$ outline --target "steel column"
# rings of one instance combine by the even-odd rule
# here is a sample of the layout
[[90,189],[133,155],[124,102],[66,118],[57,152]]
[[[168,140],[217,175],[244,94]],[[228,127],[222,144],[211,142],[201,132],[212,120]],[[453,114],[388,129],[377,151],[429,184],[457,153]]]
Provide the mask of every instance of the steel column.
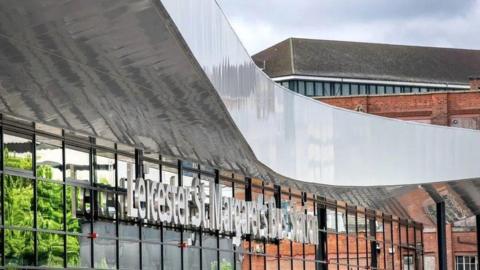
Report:
[[476,229],[477,247],[477,261],[476,259],[477,265],[477,270],[480,270],[480,262],[478,261],[480,258],[480,214],[479,214],[477,215],[476,216]]
[[439,270],[447,270],[447,261],[446,238],[446,224],[445,207],[445,203],[446,202],[442,201],[441,202],[437,202],[436,206],[437,214],[436,212],[437,222],[437,238],[438,254]]

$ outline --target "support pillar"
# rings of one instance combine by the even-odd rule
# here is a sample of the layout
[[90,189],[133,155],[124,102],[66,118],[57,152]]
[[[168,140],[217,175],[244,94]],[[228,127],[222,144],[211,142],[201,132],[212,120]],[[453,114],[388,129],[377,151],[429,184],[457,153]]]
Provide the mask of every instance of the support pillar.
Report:
[[480,262],[478,262],[478,261],[480,258],[480,214],[479,214],[477,215],[476,216],[476,230],[477,246],[477,270],[480,270]]
[[447,256],[446,233],[446,224],[445,207],[445,203],[446,202],[442,201],[436,203],[436,208],[437,214],[436,212],[437,222],[437,236],[438,256],[439,270],[447,270]]

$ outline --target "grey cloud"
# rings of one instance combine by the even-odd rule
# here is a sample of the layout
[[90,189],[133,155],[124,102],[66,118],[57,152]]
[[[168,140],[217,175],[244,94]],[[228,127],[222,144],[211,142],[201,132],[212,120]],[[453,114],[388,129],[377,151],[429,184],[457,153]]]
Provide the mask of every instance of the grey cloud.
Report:
[[435,46],[448,46],[472,48],[480,48],[480,38],[476,29],[480,29],[480,0],[362,0],[218,0],[242,40],[250,52],[255,52],[288,37],[300,37],[362,41]]

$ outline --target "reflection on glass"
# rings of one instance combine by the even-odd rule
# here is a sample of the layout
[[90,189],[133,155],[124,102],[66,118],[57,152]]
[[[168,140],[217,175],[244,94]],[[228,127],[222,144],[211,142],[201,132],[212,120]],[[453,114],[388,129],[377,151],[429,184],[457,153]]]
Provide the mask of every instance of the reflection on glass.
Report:
[[26,170],[32,170],[32,151],[33,147],[32,140],[25,138],[4,133],[4,155],[5,167]]
[[115,186],[115,163],[114,154],[109,152],[100,152],[97,150],[95,169],[95,179],[96,183],[113,187]]
[[164,238],[164,269],[181,269],[181,249],[179,248],[180,240],[180,233],[172,230],[166,229],[163,234]]
[[220,248],[220,269],[233,269],[234,267],[234,261],[233,244],[231,239],[229,238],[220,238],[219,244]]
[[[119,235],[120,239],[124,239],[119,241],[119,263],[121,269],[139,269],[140,258],[138,257],[139,251],[139,243],[137,242],[139,238],[139,229],[137,225],[132,225],[124,223],[119,223]],[[132,241],[127,241],[126,239],[130,239]]]
[[157,182],[161,181],[160,180],[160,174],[159,165],[155,163],[148,162],[144,162],[144,173],[145,177],[143,178],[148,179]]
[[42,137],[37,137],[36,142],[36,163],[37,175],[38,177],[52,180],[63,181],[63,175],[62,171],[63,167],[62,154],[61,142],[60,141]]
[[161,263],[160,256],[161,252],[160,235],[160,230],[156,228],[144,227],[142,230],[142,240],[150,241],[154,241],[158,243],[152,243],[142,242],[142,269],[154,270],[155,269],[161,269]]
[[90,209],[91,211],[90,197],[91,191],[84,188],[71,186],[67,186],[66,202],[67,222],[67,230],[71,232],[76,232],[80,233],[84,232],[90,232],[88,220],[90,219]]
[[140,265],[139,254],[139,243],[137,242],[132,241],[120,240],[119,243],[119,261],[120,269],[138,269],[140,268],[139,263]]
[[[38,227],[44,229],[59,230],[63,230],[63,186],[59,184],[54,183],[41,180],[37,180],[37,223]],[[68,216],[67,222],[72,222],[72,217]]]
[[[37,238],[38,244],[38,257],[40,266],[55,267],[63,267],[64,259],[64,235],[55,234],[49,233],[38,232]],[[74,252],[78,252],[78,247],[70,246],[68,252],[70,253]]]
[[34,264],[34,241],[33,232],[29,231],[5,230],[5,240],[4,238],[5,246],[5,265],[8,266],[20,265],[21,266],[29,266]]
[[117,205],[115,201],[115,194],[112,192],[102,191],[98,191],[96,192],[97,198],[97,202],[96,206],[98,211],[98,216],[101,217],[111,219],[115,219],[116,217],[116,207]]
[[66,175],[67,179],[76,180],[86,181],[90,181],[90,162],[89,153],[85,151],[81,151],[71,148],[65,148],[66,171]]
[[184,238],[186,238],[186,242],[189,248],[184,250],[184,268],[187,269],[195,270],[200,269],[200,236],[199,232],[187,231],[188,230],[184,231]]
[[[94,261],[96,269],[116,269],[116,240],[107,239],[100,237],[94,240],[94,246]],[[98,234],[101,236],[101,233]],[[112,223],[112,227],[114,226]]]
[[169,184],[173,186],[178,186],[178,169],[176,168],[164,166],[162,166],[162,182],[165,183]]
[[67,267],[82,268],[87,268],[91,266],[91,240],[90,238],[73,235],[67,235]]
[[5,185],[5,213],[4,213],[6,225],[28,228],[33,228],[33,214],[34,216],[32,201],[33,203],[33,185],[32,180],[17,176],[5,175],[4,183]]
[[216,269],[218,263],[217,252],[217,242],[216,237],[207,234],[203,234],[202,243],[203,248],[202,253],[202,269]]

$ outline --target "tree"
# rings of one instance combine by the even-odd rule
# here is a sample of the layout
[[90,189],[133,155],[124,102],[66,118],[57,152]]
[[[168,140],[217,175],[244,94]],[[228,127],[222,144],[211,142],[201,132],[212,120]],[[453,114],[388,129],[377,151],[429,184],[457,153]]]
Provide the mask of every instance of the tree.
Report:
[[[33,228],[34,202],[33,189],[35,180],[13,175],[4,175],[5,225],[26,228]],[[42,229],[57,230],[63,230],[63,185],[38,179],[37,184],[37,226]],[[76,236],[67,236],[67,251],[64,250],[64,235],[58,234],[37,232],[38,256],[40,265],[57,266],[62,267],[64,252],[66,252],[69,264],[77,265],[80,260],[80,244]],[[5,256],[7,265],[32,265],[34,261],[34,232],[26,230],[5,230]],[[4,153],[5,167],[26,170],[32,170],[32,156],[18,157],[5,148]],[[36,168],[38,177],[46,179],[52,179],[52,166],[42,165]],[[80,223],[69,213],[67,217],[67,224],[76,231],[80,230]],[[67,198],[70,198],[72,193],[71,189],[67,189]],[[67,199],[67,210],[72,203]]]

